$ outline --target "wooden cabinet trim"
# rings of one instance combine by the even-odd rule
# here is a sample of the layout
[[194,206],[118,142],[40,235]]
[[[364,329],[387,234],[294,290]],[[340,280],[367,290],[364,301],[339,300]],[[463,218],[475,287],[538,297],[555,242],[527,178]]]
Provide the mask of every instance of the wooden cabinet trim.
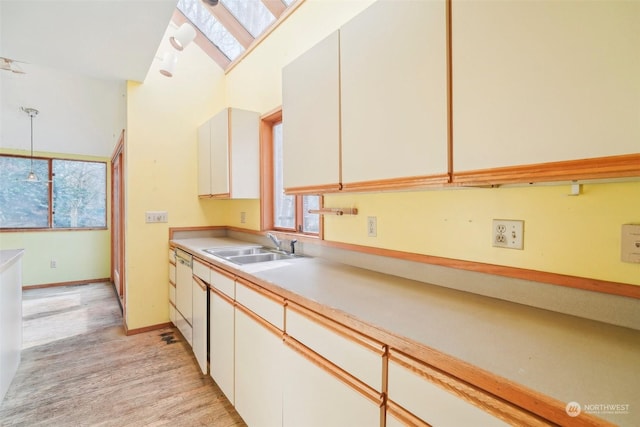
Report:
[[232,273],[217,266],[210,264],[209,263],[209,267],[213,270],[212,271],[228,278],[235,281],[237,276]]
[[384,405],[384,396],[356,378],[346,371],[319,355],[290,336],[284,334],[283,340],[286,345],[326,372],[350,387],[357,392],[370,400],[380,407]]
[[411,427],[432,427],[432,426],[416,416],[391,400],[387,399],[386,406],[387,418],[390,414],[399,420],[404,424]]
[[453,172],[453,183],[457,185],[473,186],[490,185],[510,183],[528,183],[573,180],[620,178],[629,177],[640,177],[640,153],[623,155],[553,162],[514,166],[467,171]]
[[253,312],[249,309],[236,301],[234,304],[235,308],[249,317],[270,332],[275,335],[282,339],[284,332],[279,329],[258,315]]
[[416,189],[432,187],[441,187],[449,182],[450,178],[448,174],[433,175],[409,177],[388,179],[362,182],[343,183],[342,191],[344,192],[355,191],[353,192],[368,191],[399,190]]
[[231,298],[219,290],[211,286],[210,285],[209,290],[209,291],[213,293],[218,297],[219,297],[226,302],[232,305],[235,305],[235,301]]
[[288,194],[295,195],[293,194],[302,195],[308,194],[311,195],[318,195],[328,193],[334,193],[340,191],[342,188],[342,184],[338,183],[334,183],[332,184],[321,185],[315,186],[293,187],[288,187],[284,189],[286,195],[290,195]]
[[176,309],[175,303],[173,301],[169,300],[169,305],[175,309]]
[[208,287],[208,284],[203,281],[202,279],[195,275],[193,275],[193,280],[203,291],[207,291]]
[[[333,320],[329,319],[324,316],[302,306],[290,301],[287,301],[286,310],[293,310],[299,314],[308,318],[342,337],[347,339],[366,348],[381,357],[385,355],[386,349],[385,345],[378,341]],[[285,324],[285,333],[286,331],[286,322]],[[286,318],[286,311],[285,312],[285,320]]]
[[250,289],[262,295],[279,304],[284,306],[285,302],[285,298],[284,298],[249,281],[240,277],[236,277],[236,283],[245,286]]
[[176,283],[170,279],[169,280],[169,284],[173,287],[175,288],[176,287]]

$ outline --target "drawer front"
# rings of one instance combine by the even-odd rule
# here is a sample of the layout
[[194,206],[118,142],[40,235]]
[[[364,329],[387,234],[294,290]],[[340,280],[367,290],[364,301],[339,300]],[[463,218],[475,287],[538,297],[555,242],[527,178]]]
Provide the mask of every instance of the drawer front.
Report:
[[209,284],[211,281],[210,275],[211,269],[206,265],[194,259],[193,262],[193,274],[202,279],[205,283]]
[[176,317],[176,321],[175,323],[177,327],[180,331],[190,346],[192,345],[192,327],[183,317],[177,309],[175,312]]
[[211,280],[210,285],[232,299],[235,299],[235,283],[234,279],[228,276],[216,271],[215,269],[211,269]]
[[176,289],[175,284],[170,283],[169,286],[169,301],[175,305],[176,301]]
[[286,314],[286,333],[323,357],[346,371],[377,391],[382,392],[383,358],[383,346],[350,330],[350,336],[345,336],[346,332],[340,333],[340,325],[332,325],[331,321],[325,319],[326,324],[324,325],[297,310],[293,310],[287,307]]
[[[444,425],[457,425],[507,426],[510,425],[461,398],[445,390],[424,376],[393,360],[389,360],[388,369],[388,399],[406,409],[431,425],[437,426]],[[455,389],[454,380],[449,379]]]
[[175,264],[169,264],[169,281],[174,284],[176,283],[176,268]]
[[237,280],[236,285],[236,301],[279,329],[284,331],[284,305],[260,292],[250,288]]
[[176,262],[175,250],[169,250],[169,260],[175,264]]

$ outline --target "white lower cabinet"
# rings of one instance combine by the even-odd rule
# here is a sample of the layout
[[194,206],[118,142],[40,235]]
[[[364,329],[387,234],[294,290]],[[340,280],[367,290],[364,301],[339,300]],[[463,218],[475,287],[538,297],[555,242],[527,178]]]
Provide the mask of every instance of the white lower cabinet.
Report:
[[[230,402],[235,405],[234,371],[235,367],[234,359],[235,355],[234,346],[235,321],[233,300],[216,290],[209,290],[210,302],[210,349],[209,353],[210,357],[210,375],[223,392]],[[215,287],[216,279],[212,272],[212,286]],[[233,279],[230,279],[233,285]]]
[[[471,400],[475,396],[487,399],[476,390],[467,390],[465,386],[427,366],[403,357],[398,353],[391,353],[388,365],[388,399],[410,412],[432,426],[449,426],[453,427],[466,426],[508,426],[509,424],[469,402],[460,396],[467,394]],[[392,421],[390,425],[398,425],[398,420],[391,417]],[[456,395],[446,390],[457,390]]]
[[193,275],[192,284],[192,348],[201,371],[205,374],[207,373],[207,301],[208,296],[207,285],[200,279]]
[[348,384],[349,378],[340,372],[330,372],[330,363],[323,367],[323,359],[307,350],[285,345],[283,363],[284,370],[282,374],[284,379],[283,392],[283,427],[321,427],[330,426],[334,427],[371,426],[375,427],[381,425],[381,399],[379,394],[371,393],[365,394],[352,385]]
[[282,427],[282,385],[283,373],[282,356],[283,352],[282,333],[272,326],[241,308],[236,306],[235,315],[235,408],[249,427]]

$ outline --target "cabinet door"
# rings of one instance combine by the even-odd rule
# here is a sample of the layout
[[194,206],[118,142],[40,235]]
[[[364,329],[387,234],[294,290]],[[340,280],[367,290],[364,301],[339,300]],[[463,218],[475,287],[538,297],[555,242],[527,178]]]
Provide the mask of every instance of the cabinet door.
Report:
[[193,281],[193,307],[192,340],[192,345],[193,351],[201,371],[205,374],[207,373],[207,311],[207,300],[208,294],[206,284],[194,276]]
[[211,144],[210,140],[211,136],[210,121],[207,121],[198,128],[198,196],[209,196],[211,193]]
[[638,153],[640,138],[640,1],[535,1],[495,2],[454,1],[452,6],[453,98],[454,172]]
[[322,427],[329,426],[336,427],[343,426],[347,427],[356,426],[381,426],[380,400],[373,400],[366,396],[317,364],[312,362],[301,353],[286,345],[284,351],[284,366],[283,413],[283,427],[290,427]]
[[211,118],[211,195],[228,195],[230,191],[229,182],[229,109],[225,109]]
[[259,132],[259,114],[255,112],[238,109],[230,109],[230,124],[231,126],[230,139],[231,154],[229,159],[230,163],[231,181],[229,190],[231,194],[230,197],[236,199],[258,199],[260,196],[260,159]]
[[342,124],[342,178],[345,189],[360,182],[431,176],[445,183],[448,178],[447,105],[446,28],[445,0],[429,1],[378,1],[343,26],[340,31]]
[[223,392],[230,402],[235,405],[234,382],[234,338],[235,326],[233,301],[220,293],[210,289],[210,349],[209,353],[210,357],[210,375]]
[[340,104],[339,85],[339,34],[337,31],[283,68],[283,127],[284,185],[286,189],[326,188],[334,191],[339,189],[340,179],[340,125],[339,108]]
[[282,333],[268,323],[240,308],[236,308],[235,313],[236,334],[235,339],[235,408],[246,423],[252,427],[282,427],[282,351],[283,347],[282,338]]

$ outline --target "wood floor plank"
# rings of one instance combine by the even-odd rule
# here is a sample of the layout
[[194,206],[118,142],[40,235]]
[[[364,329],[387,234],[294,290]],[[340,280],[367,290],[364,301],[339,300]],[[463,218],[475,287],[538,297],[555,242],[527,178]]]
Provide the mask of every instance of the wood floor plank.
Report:
[[90,285],[24,290],[23,295],[23,316],[24,320],[22,362],[0,408],[0,426],[201,426],[232,427],[246,426],[233,407],[210,377],[201,373],[189,347],[175,327],[126,337],[123,330],[120,310],[111,286],[107,283]]

